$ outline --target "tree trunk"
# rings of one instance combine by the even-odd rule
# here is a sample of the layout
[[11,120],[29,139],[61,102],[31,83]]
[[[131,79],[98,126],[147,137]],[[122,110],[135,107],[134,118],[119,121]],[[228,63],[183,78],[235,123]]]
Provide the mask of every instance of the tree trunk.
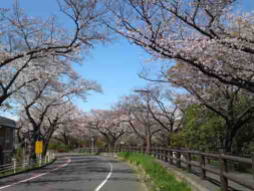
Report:
[[151,150],[151,136],[147,135],[146,138],[146,153],[149,154]]
[[43,151],[42,156],[45,157],[48,149],[49,141],[48,140],[44,140]]
[[38,127],[33,133],[30,147],[30,152],[29,150],[30,155],[29,158],[34,161],[36,161],[36,160],[35,145],[37,140],[39,140],[40,134]]
[[233,140],[232,137],[225,137],[223,148],[223,152],[229,154],[231,154],[232,150],[232,144]]
[[63,141],[66,146],[70,145],[69,144],[69,138],[68,137],[64,132],[63,137]]
[[48,135],[49,136],[45,136],[44,139],[44,143],[42,156],[45,156],[47,152],[50,139],[51,139],[53,134],[55,131],[55,127],[54,125],[51,129],[51,130]]
[[115,149],[116,140],[110,140],[108,144],[109,148],[110,151],[114,151]]

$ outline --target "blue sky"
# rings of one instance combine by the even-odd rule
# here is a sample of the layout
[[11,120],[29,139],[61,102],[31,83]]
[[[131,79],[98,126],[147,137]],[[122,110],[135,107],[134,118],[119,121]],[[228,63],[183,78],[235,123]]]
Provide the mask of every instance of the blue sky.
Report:
[[246,11],[254,11],[254,0],[242,0],[243,4],[242,2],[243,10]]
[[[97,81],[102,86],[103,94],[96,94],[94,93],[89,96],[86,103],[79,101],[77,101],[78,106],[83,110],[88,111],[91,109],[108,109],[111,105],[117,101],[119,97],[129,94],[132,90],[146,85],[146,81],[138,78],[137,73],[141,72],[143,61],[149,57],[141,48],[130,44],[123,38],[120,38],[116,41],[106,45],[98,45],[93,49],[90,52],[86,57],[82,66],[74,66],[77,70],[84,78]],[[58,8],[55,0],[20,0],[20,4],[30,16],[38,16],[43,17],[58,13]],[[242,9],[246,11],[254,11],[254,0],[243,0]],[[12,1],[10,0],[5,0],[0,3],[0,8],[7,8],[11,7]]]
[[119,97],[129,94],[133,89],[144,86],[146,83],[145,81],[138,78],[137,73],[141,71],[142,67],[142,63],[147,56],[142,49],[136,46],[131,45],[124,39],[120,39],[111,44],[105,45],[107,46],[100,45],[94,48],[85,60],[81,68],[77,70],[86,78],[97,81],[101,85],[103,90],[103,94],[93,93],[90,97],[89,95],[86,103],[80,103],[84,110],[97,109],[105,109],[110,108],[111,105],[118,100]]

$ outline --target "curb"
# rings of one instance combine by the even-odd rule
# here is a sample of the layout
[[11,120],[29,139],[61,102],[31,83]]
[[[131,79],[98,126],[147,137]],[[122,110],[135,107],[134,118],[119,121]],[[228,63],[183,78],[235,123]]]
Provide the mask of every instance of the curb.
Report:
[[37,167],[30,169],[29,169],[22,171],[12,174],[6,175],[1,176],[0,179],[6,178],[9,177],[14,176],[25,173],[40,169],[44,168],[45,167],[54,163],[57,159],[56,158],[54,159],[50,162],[41,166],[42,167]]

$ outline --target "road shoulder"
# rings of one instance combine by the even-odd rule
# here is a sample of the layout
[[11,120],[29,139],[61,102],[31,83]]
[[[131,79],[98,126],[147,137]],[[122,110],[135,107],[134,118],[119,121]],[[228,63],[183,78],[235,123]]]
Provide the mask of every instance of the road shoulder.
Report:
[[145,179],[141,172],[140,172],[138,168],[133,165],[122,160],[115,155],[109,154],[111,155],[106,155],[104,154],[105,159],[113,164],[113,173],[107,184],[104,186],[103,191],[113,191],[111,190],[128,191],[132,190],[135,191],[148,191],[148,189],[145,183]]

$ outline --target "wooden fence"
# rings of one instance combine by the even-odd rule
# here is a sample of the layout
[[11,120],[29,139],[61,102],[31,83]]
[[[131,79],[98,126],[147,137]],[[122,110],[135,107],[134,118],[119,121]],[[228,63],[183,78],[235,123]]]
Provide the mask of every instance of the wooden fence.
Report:
[[[225,191],[229,191],[229,180],[234,182],[247,188],[254,191],[254,152],[251,158],[247,158],[239,157],[223,154],[219,154],[200,152],[196,151],[182,150],[163,148],[152,148],[149,154],[155,157],[179,168],[185,168],[188,172],[192,172],[192,168],[196,168],[200,169],[199,176],[203,179],[207,179],[207,171],[220,177],[221,190]],[[245,164],[249,166],[252,171],[252,177],[248,178],[241,178],[236,175],[238,173],[230,171],[229,167],[231,163]],[[145,153],[144,148],[132,147],[119,147],[114,151],[119,152],[138,152]],[[213,165],[209,164],[209,161],[213,161],[216,165],[216,168],[212,168]]]

